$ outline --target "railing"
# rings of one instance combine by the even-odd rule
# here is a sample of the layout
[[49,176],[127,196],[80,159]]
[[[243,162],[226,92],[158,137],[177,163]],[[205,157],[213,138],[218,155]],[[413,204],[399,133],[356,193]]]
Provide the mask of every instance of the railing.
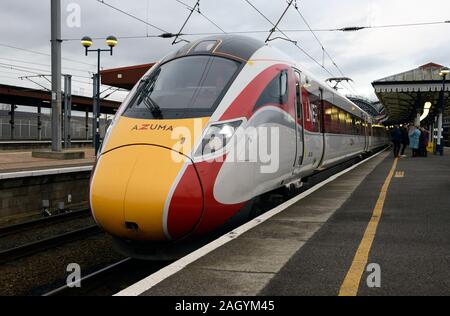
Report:
[[[12,131],[9,117],[0,117],[0,140],[12,140],[10,139],[19,140],[47,140],[51,139],[51,122],[46,120],[41,120],[41,128],[39,132],[38,128],[38,124],[36,120],[26,119],[15,119],[14,124],[14,137],[10,137]],[[72,120],[71,125],[71,139],[92,139],[92,125],[89,121],[88,130],[86,133],[85,122]],[[101,125],[101,134],[103,136],[105,127]]]

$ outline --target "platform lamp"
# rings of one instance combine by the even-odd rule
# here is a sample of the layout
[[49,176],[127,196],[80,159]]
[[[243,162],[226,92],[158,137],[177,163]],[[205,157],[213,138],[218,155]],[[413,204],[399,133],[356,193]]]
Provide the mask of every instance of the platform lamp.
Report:
[[440,72],[439,75],[443,78],[442,82],[442,86],[441,99],[439,113],[438,122],[437,143],[437,152],[439,152],[441,156],[444,154],[443,133],[443,118],[445,107],[445,88],[446,78],[450,73],[450,69],[446,67],[443,67]]
[[93,138],[93,142],[96,155],[100,147],[100,93],[101,79],[101,75],[100,71],[101,65],[100,57],[102,52],[109,52],[112,57],[113,53],[113,48],[118,45],[118,41],[115,36],[111,36],[107,37],[106,41],[106,45],[109,46],[109,49],[89,49],[93,44],[92,38],[86,36],[81,39],[81,44],[85,49],[85,53],[86,57],[90,52],[97,52],[97,65],[96,84],[94,84],[94,90],[95,88],[94,97],[95,102],[93,108],[93,127],[94,131]]

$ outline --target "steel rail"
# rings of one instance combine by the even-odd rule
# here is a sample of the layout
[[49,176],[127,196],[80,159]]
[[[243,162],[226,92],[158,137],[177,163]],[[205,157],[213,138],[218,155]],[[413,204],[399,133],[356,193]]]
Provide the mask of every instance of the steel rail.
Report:
[[33,255],[37,253],[45,251],[54,248],[63,244],[69,243],[75,241],[97,234],[101,233],[103,231],[96,225],[92,225],[87,227],[66,233],[53,237],[30,243],[13,248],[1,251],[0,254],[0,264],[12,261],[21,258]]

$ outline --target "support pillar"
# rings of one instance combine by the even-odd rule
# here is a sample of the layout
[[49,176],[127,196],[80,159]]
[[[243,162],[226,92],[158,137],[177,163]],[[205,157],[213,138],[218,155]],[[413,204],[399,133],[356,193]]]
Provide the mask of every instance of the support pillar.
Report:
[[100,83],[98,74],[94,74],[93,79],[93,113],[92,128],[93,146],[97,152],[99,145],[100,139],[99,134],[99,116],[100,114],[98,110],[99,110],[98,98],[99,86]]
[[11,104],[10,107],[9,116],[10,114],[10,122],[9,120],[10,125],[11,137],[10,135],[11,140],[14,140],[15,124],[15,112],[16,106],[15,104]]
[[61,35],[61,0],[51,0],[51,43],[52,47],[51,52],[52,84],[52,92],[51,96],[52,104],[52,130],[52,151],[56,152],[60,152],[62,149],[61,124],[61,42],[62,44]]
[[420,126],[420,120],[421,114],[419,113],[417,113],[416,117],[414,122],[415,126]]
[[439,155],[443,155],[443,114],[444,113],[440,112],[438,117],[437,128],[437,151],[441,154]]
[[65,75],[64,78],[64,148],[66,149],[71,148],[71,112],[72,105],[71,82],[71,76],[69,75]]
[[38,103],[37,112],[37,140],[42,140],[42,122],[41,118],[42,110],[42,103],[40,102]]
[[413,122],[415,126],[420,126],[420,119],[423,108],[423,104],[421,92],[420,90],[417,94],[415,105],[415,111],[416,115]]

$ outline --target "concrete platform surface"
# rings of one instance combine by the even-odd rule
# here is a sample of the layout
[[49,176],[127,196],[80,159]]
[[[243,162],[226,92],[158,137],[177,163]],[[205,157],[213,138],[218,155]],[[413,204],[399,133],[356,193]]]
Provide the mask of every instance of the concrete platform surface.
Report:
[[36,150],[32,151],[32,157],[35,158],[44,158],[60,160],[67,160],[84,159],[85,157],[85,152],[82,150],[64,150],[57,152],[56,152],[49,150],[44,150],[40,149],[42,150]]
[[[381,216],[360,281],[357,285],[357,295],[450,295],[450,157],[431,156],[427,158],[408,158],[399,160],[387,192]],[[372,215],[387,175],[393,164],[393,159],[389,156],[369,175],[346,202],[310,241],[300,251],[295,254],[283,268],[265,287],[259,294],[269,295],[337,295],[352,264],[356,259],[356,253]],[[380,287],[370,287],[367,282],[374,270],[365,270],[370,263],[379,266]]]
[[78,159],[58,160],[46,158],[36,158],[32,156],[32,151],[0,151],[0,173],[7,173],[25,171],[29,171],[45,169],[51,169],[65,167],[76,167],[80,166],[93,165],[95,159],[94,150],[91,148],[87,148],[83,149],[75,149],[75,151],[84,151],[85,159]]
[[[355,260],[367,228],[380,197],[380,192],[395,161],[387,151],[323,187],[275,216],[230,242],[206,255],[147,290],[141,295],[170,295],[193,296],[226,295],[338,295],[344,280]],[[356,283],[357,295],[450,295],[450,157],[431,156],[427,158],[405,158],[399,160],[387,192],[382,214],[360,279]],[[372,271],[365,271],[366,264],[375,263],[381,268],[380,287],[369,287],[366,281]]]
[[384,153],[338,179],[334,182],[330,183],[289,208],[234,240],[203,257],[186,268],[146,291],[143,295],[258,295],[282,269],[289,261],[328,220],[336,210],[340,208],[364,179],[388,154]]

